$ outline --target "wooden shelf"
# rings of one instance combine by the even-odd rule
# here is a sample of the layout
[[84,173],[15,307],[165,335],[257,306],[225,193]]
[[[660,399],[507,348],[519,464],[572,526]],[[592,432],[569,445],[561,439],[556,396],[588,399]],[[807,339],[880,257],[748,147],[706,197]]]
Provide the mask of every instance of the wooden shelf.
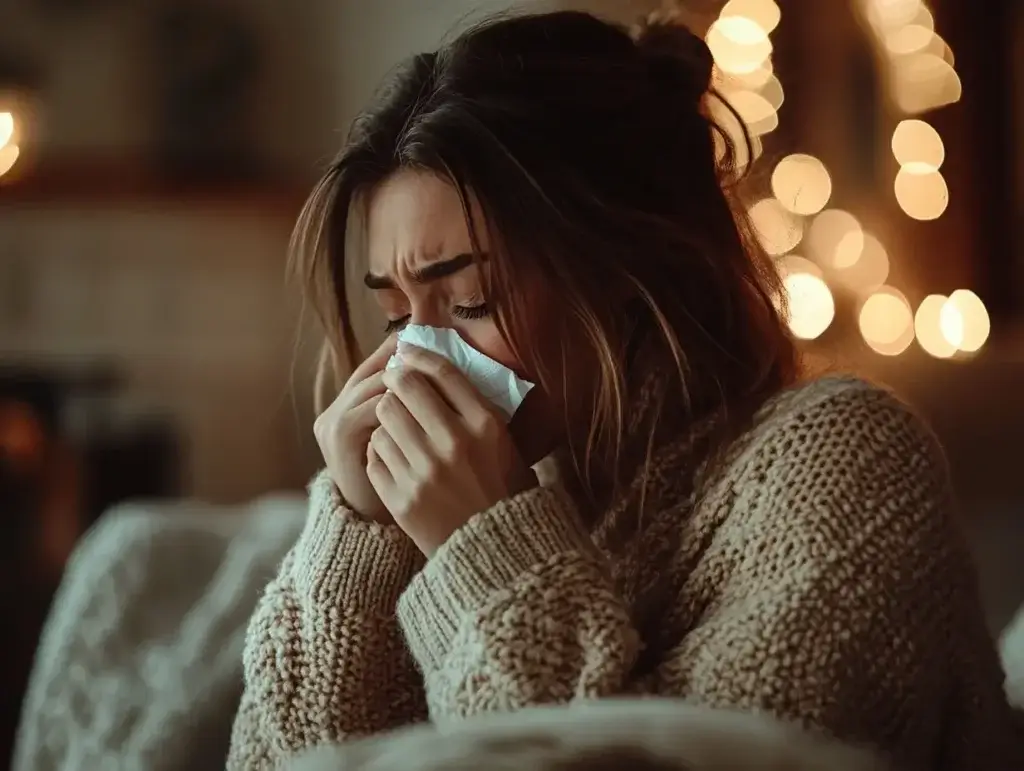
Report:
[[219,209],[260,209],[279,216],[296,217],[313,185],[268,175],[228,178],[169,177],[146,169],[142,164],[93,161],[76,161],[68,163],[55,163],[22,169],[17,166],[0,180],[0,206],[39,205],[91,208],[96,207],[215,207]]

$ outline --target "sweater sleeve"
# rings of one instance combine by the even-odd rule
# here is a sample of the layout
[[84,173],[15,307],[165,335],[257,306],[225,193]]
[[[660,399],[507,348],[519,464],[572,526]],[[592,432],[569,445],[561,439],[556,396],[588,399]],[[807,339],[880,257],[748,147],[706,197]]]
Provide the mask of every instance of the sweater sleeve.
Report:
[[616,695],[624,690],[638,650],[639,639],[624,601],[619,597],[603,563],[567,497],[554,490],[536,487],[475,516],[443,545],[412,582],[399,601],[399,618],[409,645],[423,673],[430,714],[436,722],[483,713]]
[[426,718],[421,679],[402,639],[395,612],[398,596],[424,561],[419,551],[397,527],[366,522],[346,507],[324,471],[312,482],[308,517],[304,529],[262,597],[249,626],[244,656],[245,688],[233,728],[228,770],[272,769],[298,750],[375,733],[422,720]]
[[1024,766],[1024,733],[1006,704],[995,646],[984,623],[972,561],[954,515],[944,458],[933,436],[907,408],[886,392],[862,384],[789,416],[758,444],[730,495],[744,503],[731,509],[703,563],[701,581],[715,588],[700,620],[665,659],[655,677],[660,695],[682,696],[711,706],[761,711],[888,753],[903,768],[986,770]]

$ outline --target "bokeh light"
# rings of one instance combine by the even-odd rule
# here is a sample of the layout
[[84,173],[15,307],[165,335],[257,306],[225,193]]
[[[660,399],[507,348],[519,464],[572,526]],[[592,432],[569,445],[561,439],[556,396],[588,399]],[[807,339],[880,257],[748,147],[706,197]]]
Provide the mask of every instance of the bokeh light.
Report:
[[[709,109],[712,116],[721,130],[731,142],[736,156],[734,160],[737,167],[737,171],[742,172],[761,155],[763,147],[760,139],[755,135],[749,134],[749,147],[746,139],[743,125],[739,118],[719,100],[712,100]],[[713,136],[717,161],[722,162],[725,157],[726,145],[722,136],[716,131]]]
[[778,116],[776,111],[769,101],[758,92],[746,90],[739,90],[728,95],[729,101],[746,125],[750,133],[757,136],[769,133],[778,127]]
[[941,137],[933,127],[924,121],[916,119],[908,119],[900,122],[894,131],[892,139],[892,148],[894,156],[901,165],[915,164],[935,170],[940,168],[945,158],[945,149]]
[[809,256],[819,264],[827,267],[842,268],[851,266],[859,259],[864,245],[863,230],[855,216],[846,211],[838,209],[826,209],[817,215],[811,222],[806,235],[806,249]]
[[934,29],[915,23],[897,29],[885,36],[884,43],[889,53],[896,56],[907,55],[923,51],[927,51],[935,36]]
[[836,265],[836,279],[856,294],[862,296],[875,290],[884,284],[890,273],[890,261],[886,249],[874,235],[862,231],[860,240],[861,248],[855,261]]
[[757,92],[778,112],[785,100],[785,95],[780,80],[773,74],[769,74],[767,80],[759,87]]
[[20,153],[20,149],[18,145],[14,144],[7,144],[0,148],[0,176],[7,174],[13,168],[19,157]]
[[951,340],[950,330],[943,328],[941,315],[948,298],[942,295],[934,294],[925,297],[919,306],[914,318],[914,325],[917,342],[924,351],[935,358],[946,359],[951,358],[957,351],[957,343]]
[[[951,340],[959,350],[968,353],[973,353],[981,349],[989,337],[990,331],[990,318],[984,304],[977,294],[967,289],[960,289],[953,292],[944,306],[941,313],[943,323],[950,326],[951,335],[955,338]],[[957,317],[959,321],[959,340],[956,335]]]
[[823,279],[810,273],[797,272],[785,275],[783,281],[789,305],[789,327],[794,336],[801,339],[810,340],[819,337],[831,324],[835,315],[835,305],[831,291]]
[[862,303],[858,319],[860,332],[867,345],[879,354],[890,356],[898,355],[906,350],[914,340],[914,315],[906,298],[900,291],[890,286],[881,286]]
[[739,90],[758,90],[765,86],[774,76],[772,61],[768,59],[757,68],[747,73],[726,73],[716,64],[713,68],[713,81],[720,90],[727,93]]
[[780,258],[776,262],[776,266],[782,276],[799,273],[806,273],[824,279],[824,274],[821,268],[817,264],[806,258],[794,253],[789,253]]
[[933,53],[922,52],[899,57],[893,60],[893,77],[892,81],[893,95],[898,107],[907,114],[918,114],[957,102],[962,96],[962,84],[954,68],[942,57]]
[[948,187],[940,171],[927,164],[911,163],[901,167],[895,179],[894,188],[896,199],[902,210],[909,216],[918,220],[927,221],[936,219],[944,213],[948,205],[949,199]]
[[779,161],[771,177],[772,191],[783,207],[793,213],[806,216],[818,213],[825,207],[832,193],[832,180],[823,163],[813,156],[805,154],[792,154]]
[[790,251],[800,242],[803,234],[803,228],[801,220],[785,209],[776,198],[765,198],[753,205],[749,211],[751,221],[760,238],[764,248],[771,256],[778,256]]
[[718,18],[710,27],[706,36],[706,42],[713,55],[716,64],[722,71],[733,74],[752,73],[762,66],[772,54],[772,45],[767,33],[757,22],[745,16],[728,16]]
[[772,0],[730,0],[725,5],[720,13],[721,18],[735,16],[744,17],[754,22],[767,33],[772,32],[781,20],[781,12],[779,6]]
[[14,118],[11,112],[0,112],[0,148],[6,146],[12,139],[14,134],[15,126]]
[[875,27],[885,31],[896,29],[913,22],[920,12],[923,5],[922,0],[866,0],[868,18]]

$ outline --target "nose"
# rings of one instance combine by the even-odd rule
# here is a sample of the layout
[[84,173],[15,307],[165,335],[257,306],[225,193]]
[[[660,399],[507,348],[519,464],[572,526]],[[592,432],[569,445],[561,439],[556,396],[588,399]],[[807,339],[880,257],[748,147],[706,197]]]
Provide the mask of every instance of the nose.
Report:
[[447,316],[431,303],[415,302],[411,305],[409,320],[409,324],[439,327],[443,327],[450,326],[450,320]]

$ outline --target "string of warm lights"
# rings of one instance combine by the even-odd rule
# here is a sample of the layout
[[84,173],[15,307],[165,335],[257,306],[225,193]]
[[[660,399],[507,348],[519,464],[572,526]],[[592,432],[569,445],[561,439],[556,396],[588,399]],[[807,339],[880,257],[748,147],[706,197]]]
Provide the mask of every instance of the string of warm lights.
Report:
[[[925,297],[915,311],[901,290],[886,283],[890,271],[889,254],[877,237],[865,231],[854,214],[838,208],[826,208],[833,194],[832,178],[821,160],[800,152],[781,159],[771,173],[771,194],[751,205],[750,215],[767,251],[778,261],[790,307],[789,326],[796,337],[811,341],[829,329],[836,314],[835,292],[850,293],[858,301],[858,327],[866,344],[879,354],[893,356],[905,352],[915,340],[926,353],[942,359],[979,351],[989,335],[989,316],[980,298],[968,289]],[[935,30],[934,17],[923,0],[856,0],[886,65],[886,82],[894,109],[903,116],[892,135],[892,151],[900,168],[893,183],[897,203],[907,215],[922,222],[940,218],[948,205],[949,190],[940,169],[946,152],[939,132],[918,116],[960,100],[961,86],[951,49]],[[773,70],[771,34],[782,20],[776,0],[729,0],[709,28],[705,39],[715,59],[716,86],[740,115],[753,139],[750,157],[739,161],[752,164],[762,153],[762,137],[777,129],[784,91]],[[726,131],[739,137],[743,131],[723,105],[715,104],[711,108]]]

